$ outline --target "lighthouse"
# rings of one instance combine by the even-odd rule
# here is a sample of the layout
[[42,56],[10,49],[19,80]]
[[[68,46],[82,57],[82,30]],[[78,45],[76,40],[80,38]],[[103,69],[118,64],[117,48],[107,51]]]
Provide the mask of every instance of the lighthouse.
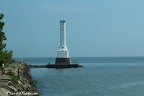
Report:
[[50,62],[46,65],[30,65],[30,67],[39,68],[57,68],[55,69],[60,68],[74,68],[83,67],[83,66],[76,63],[76,61],[71,63],[70,60],[69,52],[66,45],[66,21],[64,20],[60,20],[60,45],[57,52],[57,56],[55,60],[55,62],[56,63],[52,64]]
[[76,63],[76,61],[71,63],[70,60],[69,52],[66,45],[66,22],[63,18],[63,20],[60,20],[60,45],[58,49],[57,54],[55,61],[54,65],[53,63],[52,65],[50,62],[46,65],[41,65],[39,66],[35,65],[29,67],[40,68],[74,68],[83,67],[83,66]]
[[57,56],[56,59],[55,64],[70,64],[70,61],[69,52],[66,45],[66,21],[64,20],[60,20],[60,44],[59,48],[57,52]]

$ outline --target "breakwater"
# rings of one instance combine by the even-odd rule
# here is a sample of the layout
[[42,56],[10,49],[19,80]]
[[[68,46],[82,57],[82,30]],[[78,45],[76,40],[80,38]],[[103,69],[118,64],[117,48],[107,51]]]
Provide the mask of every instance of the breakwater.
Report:
[[0,77],[0,96],[10,96],[8,95],[17,96],[25,95],[28,96],[26,95],[31,96],[38,96],[38,92],[35,84],[35,81],[33,81],[31,76],[30,73],[30,67],[26,64],[23,62],[15,62],[11,64],[9,64],[6,68],[5,66],[5,71],[3,72],[1,68]]
[[45,65],[29,65],[30,68],[73,68],[84,67],[82,65],[76,64],[47,64]]

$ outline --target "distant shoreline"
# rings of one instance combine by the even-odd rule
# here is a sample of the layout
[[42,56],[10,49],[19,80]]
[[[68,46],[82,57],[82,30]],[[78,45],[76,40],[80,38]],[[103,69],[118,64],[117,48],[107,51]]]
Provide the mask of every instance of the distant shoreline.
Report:
[[[69,58],[144,58],[144,56],[84,56],[76,57],[78,56],[74,56]],[[18,59],[27,58],[57,58],[55,57],[45,57],[41,56],[43,57],[13,57],[13,59],[20,58]]]

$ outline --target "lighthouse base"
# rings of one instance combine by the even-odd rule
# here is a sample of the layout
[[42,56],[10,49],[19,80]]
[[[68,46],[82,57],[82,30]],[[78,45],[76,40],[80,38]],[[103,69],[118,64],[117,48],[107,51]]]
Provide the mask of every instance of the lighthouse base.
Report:
[[55,64],[67,65],[70,64],[70,58],[56,58]]

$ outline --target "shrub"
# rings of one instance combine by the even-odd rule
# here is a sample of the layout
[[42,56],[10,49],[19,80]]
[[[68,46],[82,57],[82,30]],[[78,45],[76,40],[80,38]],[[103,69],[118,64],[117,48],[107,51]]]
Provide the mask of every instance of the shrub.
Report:
[[17,85],[19,84],[18,81],[19,80],[17,76],[12,76],[12,82]]
[[10,77],[11,75],[12,81],[13,83],[17,85],[20,84],[18,82],[19,78],[16,76],[15,75],[13,72],[9,72],[7,73]]

